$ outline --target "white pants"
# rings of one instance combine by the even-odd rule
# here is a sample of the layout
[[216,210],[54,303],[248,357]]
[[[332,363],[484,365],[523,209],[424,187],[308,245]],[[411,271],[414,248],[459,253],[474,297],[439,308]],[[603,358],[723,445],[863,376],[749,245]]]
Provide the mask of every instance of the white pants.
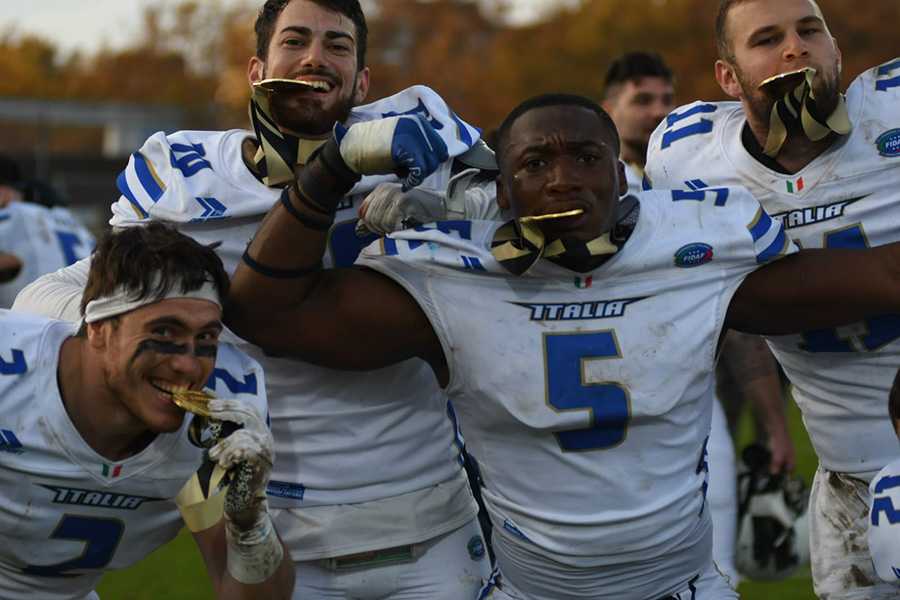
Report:
[[867,482],[845,474],[826,470],[820,466],[815,475],[810,496],[810,552],[814,591],[821,600],[871,600],[894,599],[900,597],[900,589],[880,580],[875,572],[869,551],[867,538],[869,491]]
[[707,504],[713,524],[713,538],[712,549],[713,559],[719,569],[729,580],[732,586],[736,588],[739,580],[735,564],[735,556],[737,521],[737,501],[735,455],[732,438],[729,432],[724,412],[718,398],[714,397],[711,430],[707,446],[709,467],[709,484],[707,494]]
[[[685,584],[679,591],[661,600],[736,600],[740,598],[711,560],[704,572]],[[499,568],[495,568],[490,578],[475,598],[479,600],[530,600],[528,596],[517,589],[504,579]],[[644,600],[658,600],[656,599],[640,599]]]
[[458,529],[415,546],[417,557],[411,561],[344,569],[331,569],[318,560],[295,563],[296,581],[293,600],[467,600],[475,597],[482,584],[489,576],[490,567],[481,531],[476,518]]

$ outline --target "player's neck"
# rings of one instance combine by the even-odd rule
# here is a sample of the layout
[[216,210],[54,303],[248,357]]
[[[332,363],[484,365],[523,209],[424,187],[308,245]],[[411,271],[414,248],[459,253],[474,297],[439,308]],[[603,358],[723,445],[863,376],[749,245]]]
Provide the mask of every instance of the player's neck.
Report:
[[82,438],[95,452],[110,460],[122,460],[141,452],[156,436],[123,408],[106,385],[102,367],[88,347],[86,338],[70,337],[63,343],[60,352],[57,381],[63,405],[71,421]]
[[[778,153],[772,160],[780,166],[782,171],[789,174],[794,174],[801,170],[823,153],[834,143],[835,135],[830,135],[819,141],[812,141],[799,129],[791,128],[784,143]],[[747,111],[747,123],[760,153],[765,145],[769,131],[769,125],[767,121],[763,121],[753,116]],[[757,153],[751,148],[747,149],[758,158]]]

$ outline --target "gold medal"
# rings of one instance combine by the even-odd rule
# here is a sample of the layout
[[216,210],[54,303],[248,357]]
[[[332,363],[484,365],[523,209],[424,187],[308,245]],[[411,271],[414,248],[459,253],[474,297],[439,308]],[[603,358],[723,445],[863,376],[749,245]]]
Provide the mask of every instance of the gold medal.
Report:
[[538,215],[520,217],[519,222],[524,223],[542,221],[571,217],[580,215],[584,213],[584,209],[575,209],[558,213],[553,213]]
[[172,397],[175,404],[184,410],[205,417],[209,417],[211,413],[208,408],[209,401],[215,397],[201,390],[180,389],[172,392]]

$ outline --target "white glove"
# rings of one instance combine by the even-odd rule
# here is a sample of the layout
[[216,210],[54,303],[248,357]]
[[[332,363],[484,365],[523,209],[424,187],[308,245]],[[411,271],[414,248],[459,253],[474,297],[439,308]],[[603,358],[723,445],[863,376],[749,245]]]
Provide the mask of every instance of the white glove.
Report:
[[231,480],[225,501],[225,515],[231,522],[238,517],[242,523],[254,518],[258,513],[266,510],[265,502],[265,491],[273,464],[273,439],[270,431],[256,411],[249,405],[241,401],[229,399],[213,399],[209,401],[210,418],[239,424],[243,427],[226,436],[209,450],[209,457],[226,470],[231,471]]
[[415,188],[404,192],[401,185],[396,183],[380,183],[363,201],[359,210],[360,218],[357,230],[362,226],[367,230],[381,235],[435,221],[446,220],[448,215],[443,194],[422,188]]
[[401,178],[404,190],[417,186],[449,158],[446,143],[423,116],[417,114],[397,116],[357,123],[348,128],[339,123],[335,124],[334,135],[342,158],[349,169],[361,175],[396,173]]

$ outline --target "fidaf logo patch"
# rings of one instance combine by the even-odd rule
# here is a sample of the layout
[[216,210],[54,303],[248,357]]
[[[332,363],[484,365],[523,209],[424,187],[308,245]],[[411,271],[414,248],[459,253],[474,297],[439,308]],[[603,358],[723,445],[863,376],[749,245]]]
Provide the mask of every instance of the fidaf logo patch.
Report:
[[825,205],[809,207],[784,212],[772,215],[773,218],[780,220],[785,230],[798,227],[826,221],[842,217],[846,207],[853,203],[866,197],[867,196],[860,196]]
[[613,318],[624,316],[627,307],[633,303],[645,299],[646,297],[571,303],[535,303],[513,302],[509,303],[531,310],[530,321],[558,321],[581,320]]
[[467,544],[467,550],[472,561],[478,561],[484,558],[485,554],[485,547],[481,537],[476,535],[477,536],[472,537]]
[[54,493],[53,502],[59,504],[113,508],[125,510],[136,510],[145,502],[159,501],[163,498],[157,498],[97,491],[93,490],[38,484]]
[[674,256],[674,262],[675,266],[683,268],[693,268],[710,262],[713,258],[713,248],[708,244],[696,242],[683,246],[677,250]]
[[896,128],[883,133],[876,139],[875,144],[880,155],[886,157],[896,157],[900,156],[900,128]]

